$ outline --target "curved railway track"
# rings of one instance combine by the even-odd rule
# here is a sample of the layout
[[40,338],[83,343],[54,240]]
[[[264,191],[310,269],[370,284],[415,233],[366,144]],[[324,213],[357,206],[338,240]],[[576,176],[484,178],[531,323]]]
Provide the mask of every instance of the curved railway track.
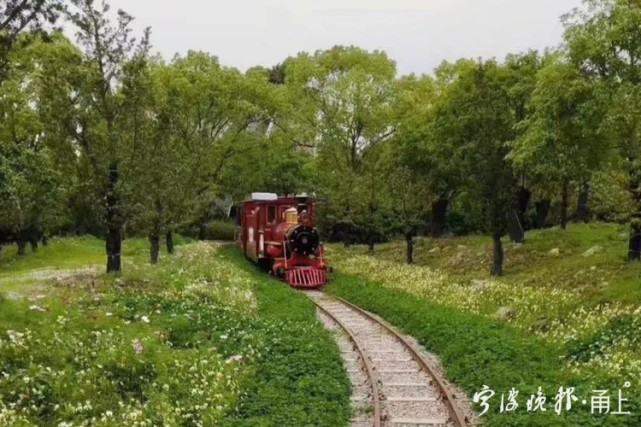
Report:
[[465,427],[469,425],[463,411],[459,408],[452,392],[435,371],[420,351],[402,335],[384,321],[342,299],[329,296],[319,291],[305,292],[317,306],[324,317],[325,323],[333,324],[343,331],[351,345],[339,343],[356,395],[352,398],[364,408],[359,416],[352,420],[353,427],[423,427],[432,426]]

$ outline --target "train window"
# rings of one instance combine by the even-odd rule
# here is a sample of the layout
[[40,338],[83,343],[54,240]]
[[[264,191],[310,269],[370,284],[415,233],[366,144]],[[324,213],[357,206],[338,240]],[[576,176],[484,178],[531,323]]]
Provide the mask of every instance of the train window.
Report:
[[276,206],[274,205],[269,205],[267,211],[267,222],[271,224],[275,223],[276,221]]

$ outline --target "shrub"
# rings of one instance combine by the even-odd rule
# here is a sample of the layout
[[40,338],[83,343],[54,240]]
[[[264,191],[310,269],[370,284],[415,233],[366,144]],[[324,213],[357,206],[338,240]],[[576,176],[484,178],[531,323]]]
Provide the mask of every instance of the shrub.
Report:
[[230,222],[214,221],[210,221],[205,227],[205,240],[212,240],[233,241],[235,240],[236,232],[236,225]]

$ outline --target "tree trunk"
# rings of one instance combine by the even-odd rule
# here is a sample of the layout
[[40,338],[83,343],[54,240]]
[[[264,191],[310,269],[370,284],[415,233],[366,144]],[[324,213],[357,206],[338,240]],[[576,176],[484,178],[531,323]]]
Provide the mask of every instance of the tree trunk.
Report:
[[547,220],[551,206],[551,199],[545,199],[540,201],[535,204],[536,210],[536,228],[541,229],[545,228],[547,224]]
[[46,234],[43,234],[41,240],[43,246],[46,247],[48,246],[48,238]]
[[521,226],[524,231],[529,229],[527,222],[527,212],[529,208],[532,193],[526,187],[520,186],[517,195],[516,212],[517,212],[519,223],[520,221]]
[[173,254],[174,252],[174,246],[173,235],[172,231],[167,231],[166,236],[166,243],[167,253],[169,254]]
[[431,238],[438,238],[442,237],[445,231],[447,223],[447,211],[449,202],[447,198],[441,196],[436,202],[432,203],[431,210],[432,208],[431,223]]
[[569,179],[565,178],[562,185],[561,204],[561,227],[564,231],[567,227],[568,219],[568,214],[569,192]]
[[519,214],[515,209],[507,213],[508,217],[508,232],[511,242],[521,244],[525,242],[525,236],[524,229],[522,223],[519,219]]
[[19,235],[17,238],[16,242],[17,246],[17,255],[20,256],[24,256],[26,253],[25,248],[26,250],[26,243],[27,243],[23,236]]
[[491,276],[501,276],[503,272],[503,268],[504,254],[501,239],[501,233],[496,232],[492,234],[493,242],[493,262],[491,272]]
[[159,259],[160,243],[160,233],[156,230],[151,233],[149,237],[150,245],[150,263],[153,265],[157,264]]
[[413,254],[414,250],[414,245],[413,234],[411,233],[405,233],[406,247],[406,260],[408,265],[412,265],[414,262]]
[[375,220],[377,209],[376,205],[373,201],[374,197],[374,187],[372,193],[370,200],[369,207],[369,224],[371,228],[365,228],[367,235],[369,252],[374,253],[375,244],[377,243],[377,238],[375,229],[374,224],[376,224]]
[[152,221],[152,225],[149,237],[150,243],[150,263],[154,265],[158,263],[160,248],[160,239],[162,227],[163,209],[162,202],[156,197],[155,204],[155,215]]
[[640,173],[633,165],[633,161],[629,171],[630,176],[629,191],[630,191],[633,204],[633,211],[631,219],[631,228],[629,241],[628,260],[631,261],[641,261],[641,177]]
[[379,242],[378,236],[375,230],[373,229],[369,229],[371,230],[367,230],[367,239],[368,247],[369,251],[373,253],[375,249],[375,245]]
[[508,212],[509,235],[512,242],[517,243],[524,243],[525,239],[526,221],[527,209],[528,211],[531,196],[531,192],[523,186],[520,186],[516,198],[515,208],[512,212]]
[[16,242],[18,250],[16,255],[23,256],[26,254],[26,249],[27,243],[29,243],[31,239],[30,229],[20,229],[15,235]]
[[638,218],[632,219],[629,243],[628,261],[641,261],[641,222]]
[[29,241],[32,251],[32,252],[36,252],[38,248],[39,238],[39,232],[36,230],[31,229],[33,230],[29,230]]
[[340,239],[343,243],[345,248],[349,248],[351,244],[351,238],[350,234],[345,227],[339,234],[340,238]]
[[577,208],[575,216],[577,222],[581,222],[585,223],[589,222],[590,216],[588,205],[590,188],[589,183],[584,183],[581,188],[581,190],[579,195]]
[[121,227],[122,229],[121,214],[119,204],[119,198],[116,189],[119,177],[118,168],[117,164],[111,164],[109,171],[108,191],[106,197],[107,208],[106,209],[106,222],[107,228],[106,241],[107,263],[107,273],[117,273],[121,271],[121,256],[122,238]]

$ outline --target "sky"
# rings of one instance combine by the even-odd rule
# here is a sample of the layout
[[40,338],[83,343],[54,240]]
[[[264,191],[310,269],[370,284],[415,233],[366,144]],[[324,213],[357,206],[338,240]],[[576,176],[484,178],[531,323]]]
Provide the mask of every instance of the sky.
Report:
[[135,17],[134,29],[140,31],[148,26],[152,26],[152,42],[155,51],[170,59],[177,53],[183,54],[190,50],[203,50],[217,56],[222,64],[243,70],[258,65],[270,67],[301,51],[312,52],[338,45],[354,45],[370,50],[385,50],[397,63],[399,74],[429,73],[444,60],[454,61],[459,58],[502,58],[507,54],[558,46],[562,41],[563,28],[559,17],[581,4],[579,0],[276,0],[108,0],[114,9],[122,8]]

